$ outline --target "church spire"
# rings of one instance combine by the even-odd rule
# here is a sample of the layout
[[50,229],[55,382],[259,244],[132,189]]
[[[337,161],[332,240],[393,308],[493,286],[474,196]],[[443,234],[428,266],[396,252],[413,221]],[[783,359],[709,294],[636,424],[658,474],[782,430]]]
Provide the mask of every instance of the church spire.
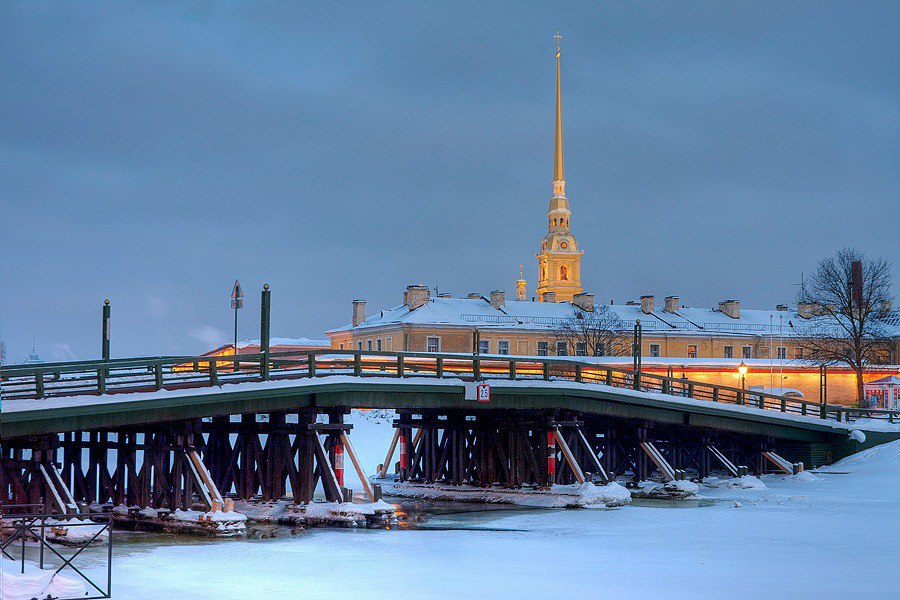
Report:
[[562,127],[561,88],[560,59],[560,40],[562,37],[558,31],[555,36],[557,46],[556,53],[556,110],[555,133],[554,164],[554,196],[565,196],[565,186],[563,148]]

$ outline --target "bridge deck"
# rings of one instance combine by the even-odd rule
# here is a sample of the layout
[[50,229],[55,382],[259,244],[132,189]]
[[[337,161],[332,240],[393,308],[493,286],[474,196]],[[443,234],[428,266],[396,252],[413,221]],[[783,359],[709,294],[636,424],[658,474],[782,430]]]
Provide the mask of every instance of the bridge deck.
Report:
[[3,436],[9,438],[73,430],[128,426],[195,418],[293,410],[311,407],[337,407],[411,409],[448,409],[489,410],[494,409],[571,410],[593,415],[640,419],[777,437],[781,439],[812,442],[827,441],[837,434],[844,437],[853,429],[900,435],[900,425],[873,419],[861,419],[850,423],[750,406],[725,403],[593,383],[583,383],[562,379],[546,381],[541,379],[521,380],[489,379],[492,401],[483,404],[466,397],[466,382],[459,378],[397,377],[329,375],[321,377],[238,383],[157,391],[35,399],[7,400],[3,402],[2,426]]

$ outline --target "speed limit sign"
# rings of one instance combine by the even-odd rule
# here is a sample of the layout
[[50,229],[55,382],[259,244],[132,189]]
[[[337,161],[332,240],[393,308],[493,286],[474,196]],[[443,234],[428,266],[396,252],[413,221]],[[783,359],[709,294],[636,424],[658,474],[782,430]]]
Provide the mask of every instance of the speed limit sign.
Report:
[[489,384],[477,384],[477,399],[479,402],[486,403],[490,401],[490,388]]

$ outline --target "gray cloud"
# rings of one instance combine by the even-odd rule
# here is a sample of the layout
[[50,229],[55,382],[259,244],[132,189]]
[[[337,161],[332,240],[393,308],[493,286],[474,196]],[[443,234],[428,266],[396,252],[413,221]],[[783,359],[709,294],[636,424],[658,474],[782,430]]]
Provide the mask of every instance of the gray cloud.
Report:
[[351,298],[366,297],[374,308],[399,303],[404,284],[421,281],[459,294],[512,287],[520,262],[534,288],[534,257],[550,192],[553,104],[552,32],[563,30],[567,175],[574,231],[585,251],[583,282],[601,299],[623,301],[641,293],[678,294],[689,304],[709,306],[728,295],[758,307],[792,300],[801,272],[813,269],[818,258],[846,245],[896,259],[900,101],[898,93],[900,11],[895,3],[588,3],[565,6],[512,3],[356,3],[326,10],[297,3],[79,4],[7,2],[0,9],[0,205],[4,231],[0,271],[0,326],[13,360],[24,358],[36,337],[39,353],[87,357],[99,354],[100,304],[108,296],[114,304],[114,355],[200,352],[231,328],[228,297],[234,277],[240,277],[248,296],[240,328],[256,337],[259,290],[265,281],[273,286],[273,335],[315,337],[349,319]]

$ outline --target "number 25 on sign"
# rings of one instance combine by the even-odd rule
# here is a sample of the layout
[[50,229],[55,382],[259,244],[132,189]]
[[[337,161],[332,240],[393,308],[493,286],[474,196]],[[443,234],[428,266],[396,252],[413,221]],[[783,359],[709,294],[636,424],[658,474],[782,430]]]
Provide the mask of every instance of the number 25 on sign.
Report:
[[477,384],[477,398],[478,402],[486,403],[490,401],[490,388],[489,384]]

